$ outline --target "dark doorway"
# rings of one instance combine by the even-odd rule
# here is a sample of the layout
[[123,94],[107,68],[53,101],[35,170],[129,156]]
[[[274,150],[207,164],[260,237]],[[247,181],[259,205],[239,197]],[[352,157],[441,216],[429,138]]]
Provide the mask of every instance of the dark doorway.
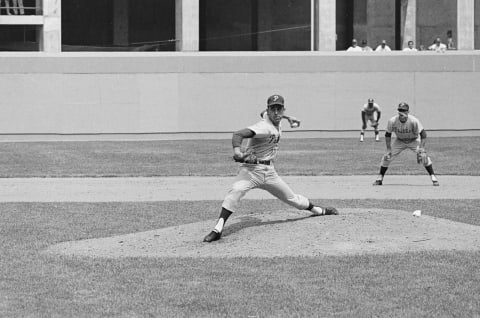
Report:
[[336,46],[336,50],[346,50],[351,43],[353,37],[354,31],[353,27],[354,15],[354,0],[336,0],[336,31],[337,37]]

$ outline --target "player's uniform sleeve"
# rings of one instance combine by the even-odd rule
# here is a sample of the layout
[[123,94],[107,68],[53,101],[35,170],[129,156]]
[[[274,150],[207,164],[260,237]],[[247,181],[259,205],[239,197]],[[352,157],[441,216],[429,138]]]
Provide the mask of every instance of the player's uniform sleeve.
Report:
[[416,133],[419,134],[420,134],[421,131],[425,129],[424,128],[420,121],[417,118],[416,121]]
[[390,119],[389,119],[387,123],[386,132],[387,133],[391,134],[393,131],[394,124],[395,120],[395,117],[394,117]]
[[265,120],[262,120],[251,126],[247,127],[249,129],[255,133],[255,136],[252,138],[264,138],[271,135],[270,131],[267,126]]

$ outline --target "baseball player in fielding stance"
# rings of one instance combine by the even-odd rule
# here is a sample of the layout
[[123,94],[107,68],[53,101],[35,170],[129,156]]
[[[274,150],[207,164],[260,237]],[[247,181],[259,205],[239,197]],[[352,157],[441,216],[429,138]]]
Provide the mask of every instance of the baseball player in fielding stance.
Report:
[[361,111],[362,124],[362,128],[360,134],[360,142],[364,142],[364,137],[365,129],[367,129],[367,122],[374,128],[375,136],[375,141],[379,142],[379,132],[378,128],[379,122],[381,115],[381,111],[379,105],[375,103],[373,98],[369,98],[367,103],[363,107]]
[[[278,146],[281,135],[281,121],[284,117],[284,98],[279,95],[271,95],[267,101],[267,110],[260,121],[253,125],[235,132],[232,137],[233,159],[241,164],[239,172],[230,190],[224,199],[219,218],[213,230],[204,238],[204,242],[212,242],[220,239],[224,226],[230,215],[237,210],[241,199],[251,190],[257,188],[265,190],[287,204],[301,210],[309,210],[314,216],[327,215],[338,215],[337,209],[329,207],[324,208],[314,205],[304,196],[294,193],[286,183],[278,175],[273,165],[277,154]],[[246,138],[246,149],[242,150],[242,142]]]
[[[380,172],[373,185],[382,185],[383,183],[384,176],[390,164],[403,150],[408,149],[416,153],[417,157],[417,163],[423,164],[430,176],[434,186],[439,186],[439,183],[434,173],[431,159],[426,155],[425,146],[427,135],[420,121],[415,117],[409,114],[409,105],[403,102],[398,105],[398,114],[388,120],[385,137],[387,152],[382,158]],[[397,137],[392,144],[391,139],[392,132],[395,132]]]

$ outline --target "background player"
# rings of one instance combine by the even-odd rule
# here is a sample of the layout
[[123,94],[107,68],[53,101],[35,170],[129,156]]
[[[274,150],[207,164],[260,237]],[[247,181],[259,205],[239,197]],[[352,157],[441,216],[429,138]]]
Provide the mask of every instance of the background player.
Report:
[[[230,215],[238,208],[240,200],[252,189],[259,188],[267,191],[282,201],[300,210],[308,210],[314,215],[335,215],[339,212],[334,208],[327,207],[323,208],[314,205],[304,196],[294,193],[290,188],[280,177],[274,168],[273,164],[277,154],[278,146],[281,135],[281,121],[284,117],[284,98],[279,95],[273,95],[268,98],[266,115],[257,123],[234,133],[232,138],[233,154],[234,160],[242,163],[238,174],[231,189],[226,196],[223,202],[219,218],[213,230],[204,238],[204,242],[212,242],[220,239],[225,224]],[[242,150],[241,146],[243,139],[247,139],[246,150]]]
[[[439,183],[434,173],[431,159],[426,155],[425,146],[427,135],[420,121],[415,117],[409,114],[409,105],[403,102],[398,105],[398,114],[390,119],[388,120],[385,137],[387,152],[382,158],[381,166],[379,175],[373,185],[382,185],[384,176],[387,170],[389,165],[403,150],[408,149],[417,153],[417,162],[423,164],[430,176],[434,186],[438,186]],[[392,144],[391,139],[392,132],[395,132],[397,137]]]
[[360,142],[364,142],[364,133],[367,126],[368,122],[372,128],[373,126],[375,133],[375,140],[379,142],[379,129],[378,131],[379,120],[381,116],[381,111],[379,105],[375,103],[373,98],[369,98],[367,103],[363,107],[361,111],[362,125],[360,136]]

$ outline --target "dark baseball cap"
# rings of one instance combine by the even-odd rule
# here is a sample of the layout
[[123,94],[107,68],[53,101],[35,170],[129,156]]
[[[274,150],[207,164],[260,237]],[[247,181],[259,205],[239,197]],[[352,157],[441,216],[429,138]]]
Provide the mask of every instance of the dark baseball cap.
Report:
[[284,106],[284,98],[280,95],[276,94],[269,97],[267,101],[267,107],[274,105],[279,105]]
[[404,112],[409,111],[409,105],[407,103],[403,102],[401,102],[398,106],[397,110],[401,112]]

